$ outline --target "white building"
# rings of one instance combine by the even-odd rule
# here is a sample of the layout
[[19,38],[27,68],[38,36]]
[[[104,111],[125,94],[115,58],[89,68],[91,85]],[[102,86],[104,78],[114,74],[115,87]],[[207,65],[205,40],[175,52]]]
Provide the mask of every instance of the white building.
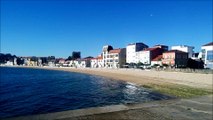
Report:
[[48,66],[51,67],[55,67],[55,63],[53,61],[49,61],[51,62],[48,62]]
[[7,66],[13,66],[14,65],[12,61],[8,61],[4,64]]
[[106,45],[108,46],[104,46],[103,49],[102,56],[103,54],[103,61],[104,67],[109,68],[119,68],[123,67],[124,64],[125,66],[126,60],[126,48],[113,49],[112,46]]
[[64,65],[63,63],[63,66],[72,67],[78,68],[82,68],[91,67],[91,58],[82,58],[84,59],[79,59],[67,61],[66,61]]
[[171,50],[178,50],[183,52],[187,52],[188,54],[188,58],[191,58],[193,56],[194,50],[193,52],[194,47],[192,46],[182,45],[178,45],[180,46],[173,46],[172,45]]
[[103,57],[101,55],[95,58],[92,58],[91,61],[91,67],[94,68],[100,68],[104,67]]
[[107,65],[107,60],[109,55],[108,55],[110,50],[113,50],[113,47],[109,45],[105,45],[105,47],[104,45],[102,51],[103,59],[103,63],[105,68]]
[[77,59],[79,60],[74,60],[74,62],[77,68],[85,68],[86,66],[86,61],[82,59]]
[[165,48],[156,47],[152,47],[154,48],[148,48],[142,51],[136,52],[136,63],[139,63],[140,62],[147,65],[151,65],[151,61],[160,55],[162,55],[165,50],[163,49]]
[[38,61],[38,66],[43,66],[42,63],[42,59],[39,58]]
[[14,58],[14,65],[17,65],[17,58]]
[[150,58],[150,51],[138,51],[140,52],[136,52],[136,56],[135,63],[139,63],[140,62],[144,64],[151,64],[150,61],[151,63]]
[[201,49],[201,57],[204,62],[205,66],[205,68],[209,68],[213,69],[213,42],[206,44],[201,47],[202,51]]
[[131,43],[133,44],[128,44],[126,48],[126,62],[129,63],[137,63],[138,62],[136,52],[144,50],[146,48],[148,48],[148,46],[143,43]]

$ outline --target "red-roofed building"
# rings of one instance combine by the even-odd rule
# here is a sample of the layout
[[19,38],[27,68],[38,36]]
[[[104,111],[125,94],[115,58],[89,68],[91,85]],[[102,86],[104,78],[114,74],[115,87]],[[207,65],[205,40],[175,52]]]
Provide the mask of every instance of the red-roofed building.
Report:
[[60,64],[64,64],[65,63],[65,59],[61,58],[62,59],[59,59],[58,63]]
[[195,48],[192,46],[184,45],[180,45],[178,46],[171,46],[171,50],[178,50],[183,52],[187,52],[188,54],[188,58],[191,58],[193,56],[194,52],[193,49]]
[[169,50],[171,51],[164,52],[163,55],[162,64],[166,64],[170,66],[181,67],[186,67],[188,59],[188,53],[177,50]]
[[158,55],[158,56],[151,60],[151,64],[152,66],[156,64],[161,65],[162,65],[162,61],[163,55]]
[[125,66],[126,60],[126,48],[113,49],[111,46],[107,45],[108,46],[104,46],[103,49],[103,54],[102,52],[103,57],[103,61],[104,67],[109,68],[119,68],[123,66],[124,64]]
[[94,68],[99,68],[104,67],[103,61],[103,57],[100,55],[95,58],[92,58],[91,61],[91,67]]
[[150,65],[152,60],[157,57],[157,56],[162,55],[162,54],[164,50],[163,48],[155,47],[153,48],[148,48],[142,51],[137,52],[136,55],[136,61],[137,63],[142,62],[143,64],[147,64]]
[[113,54],[114,53],[120,53],[121,51],[121,49],[112,49],[114,50],[111,50],[108,52]]

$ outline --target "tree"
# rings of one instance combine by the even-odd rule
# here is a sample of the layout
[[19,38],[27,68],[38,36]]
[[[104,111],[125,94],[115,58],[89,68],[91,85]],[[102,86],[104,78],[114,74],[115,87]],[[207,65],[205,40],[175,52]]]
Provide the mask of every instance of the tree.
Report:
[[72,56],[70,56],[66,59],[68,60],[72,60]]
[[48,56],[47,61],[50,62],[55,62],[55,56]]
[[17,65],[23,65],[24,64],[24,60],[22,60],[22,59],[18,57],[17,60]]
[[33,56],[32,58],[31,56],[31,61],[37,61],[38,60],[37,57]]

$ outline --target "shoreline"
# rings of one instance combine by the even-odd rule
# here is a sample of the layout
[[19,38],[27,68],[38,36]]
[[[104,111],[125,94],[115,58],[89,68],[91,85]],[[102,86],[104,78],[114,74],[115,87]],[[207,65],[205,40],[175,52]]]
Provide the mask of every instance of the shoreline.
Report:
[[21,66],[10,66],[8,67],[27,68],[36,69],[53,70],[71,72],[86,74],[98,76],[105,77],[112,80],[119,80],[136,84],[142,87],[144,87],[153,90],[162,94],[180,98],[190,98],[198,96],[213,94],[213,79],[212,81],[213,74],[188,73],[177,72],[159,71],[150,70],[130,69],[120,69],[98,68],[75,68],[57,67],[53,67]]
[[[194,114],[197,114],[197,112],[192,110],[197,110],[203,109],[204,114],[208,113],[206,118],[211,118],[212,114],[210,114],[209,110],[212,104],[212,92],[208,92],[206,91],[202,91],[202,89],[208,89],[204,86],[209,86],[208,90],[209,89],[212,91],[212,86],[211,87],[208,85],[212,85],[212,78],[211,80],[212,74],[205,75],[205,82],[200,81],[200,85],[198,81],[204,74],[198,74],[196,75],[192,73],[180,73],[156,71],[150,71],[127,69],[100,69],[86,68],[82,69],[78,68],[64,68],[42,67],[38,67],[16,66],[10,66],[10,67],[38,69],[63,71],[81,73],[100,76],[112,79],[113,80],[122,80],[128,82],[135,83],[142,86],[146,86],[151,87],[148,85],[152,84],[151,89],[155,90],[160,93],[171,95],[173,91],[175,95],[180,93],[176,92],[178,91],[182,92],[180,96],[174,99],[156,101],[138,104],[132,104],[122,105],[124,104],[100,107],[96,107],[81,109],[71,110],[52,113],[23,116],[8,118],[2,118],[5,120],[24,120],[33,119],[37,120],[42,119],[56,119],[56,118],[61,120],[66,119],[72,119],[76,120],[83,119],[92,119],[95,117],[100,116],[100,118],[106,118],[106,117],[110,119],[113,115],[116,117],[125,118],[134,117],[137,112],[137,118],[142,118],[146,117],[151,118],[155,118],[156,113],[159,113],[159,117],[163,115],[166,118],[173,118],[175,115],[177,118],[188,118],[185,116],[180,115],[186,115],[190,114],[191,117],[194,118]],[[178,111],[179,114],[175,114],[171,111]],[[146,115],[140,113],[145,111],[148,114]],[[191,81],[186,78],[190,77],[194,80]],[[165,88],[168,88],[166,92],[160,90],[165,90]],[[184,112],[182,106],[187,109]],[[172,79],[168,78],[173,77],[174,74],[176,76]],[[155,72],[159,72],[157,77],[154,75],[158,74]],[[203,117],[203,113],[199,116]],[[186,97],[188,99],[182,99]],[[123,116],[117,116],[121,114]],[[195,92],[197,94],[192,94]],[[168,114],[166,113],[171,112]],[[169,115],[172,114],[173,116]]]
[[106,77],[112,79],[135,83],[140,85],[149,84],[176,84],[199,88],[213,89],[212,86],[213,86],[213,82],[212,77],[213,79],[213,74],[190,73],[177,72],[159,71],[150,70],[130,69],[122,69],[102,68],[74,68],[68,67],[70,68],[62,67],[51,67],[23,66],[8,66],[11,67],[32,68],[37,69],[39,69],[56,70],[63,71],[81,73]]

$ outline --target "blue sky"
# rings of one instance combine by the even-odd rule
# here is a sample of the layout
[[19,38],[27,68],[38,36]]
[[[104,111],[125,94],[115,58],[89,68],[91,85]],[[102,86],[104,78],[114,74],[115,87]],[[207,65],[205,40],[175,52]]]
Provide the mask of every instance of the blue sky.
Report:
[[143,42],[151,47],[156,44],[164,44],[169,46],[176,45],[188,45],[195,46],[195,52],[199,51],[201,46],[202,45],[212,41],[212,0],[131,0],[73,0],[1,0],[1,52],[15,54],[19,56],[48,56],[53,55],[57,57],[68,57],[74,51],[81,51],[83,57],[88,56],[95,56],[101,53],[102,47],[104,45],[110,44],[115,48],[124,48],[128,43],[139,42]]

